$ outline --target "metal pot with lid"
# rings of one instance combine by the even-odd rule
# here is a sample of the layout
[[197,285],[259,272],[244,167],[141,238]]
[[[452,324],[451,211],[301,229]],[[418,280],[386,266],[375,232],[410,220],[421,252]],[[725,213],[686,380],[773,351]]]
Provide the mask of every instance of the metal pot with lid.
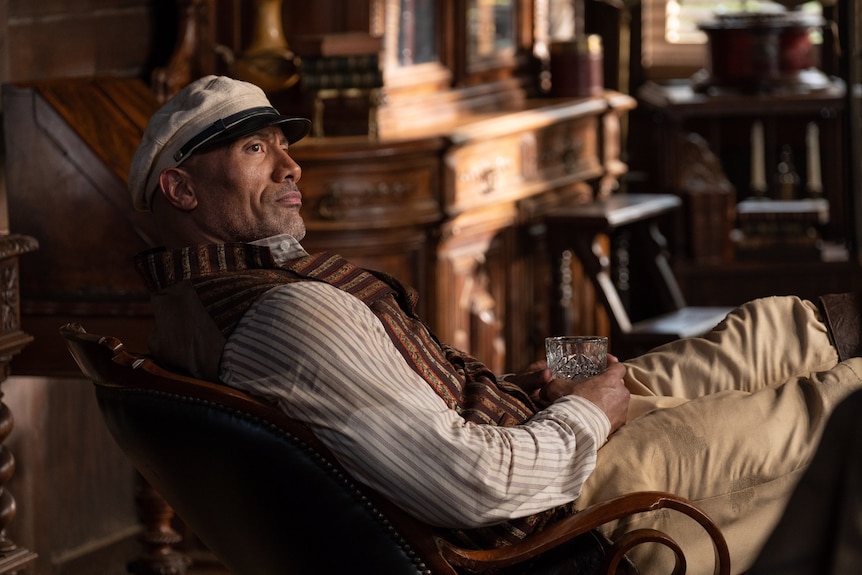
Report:
[[798,11],[781,12],[747,12],[719,14],[712,21],[699,23],[699,28],[706,33],[708,40],[707,78],[701,82],[699,88],[703,90],[718,87],[726,87],[748,92],[757,92],[791,88],[796,89],[820,89],[829,86],[829,80],[818,68],[818,54],[811,40],[811,32],[822,28],[825,20],[819,15]]

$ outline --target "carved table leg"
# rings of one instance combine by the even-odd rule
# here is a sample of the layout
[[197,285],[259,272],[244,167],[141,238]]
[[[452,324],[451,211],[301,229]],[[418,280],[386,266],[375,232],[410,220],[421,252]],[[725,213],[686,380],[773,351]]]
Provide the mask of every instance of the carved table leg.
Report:
[[141,485],[136,500],[144,527],[140,540],[144,548],[142,556],[129,564],[127,568],[128,572],[134,575],[184,575],[191,562],[187,556],[175,550],[173,546],[180,542],[182,538],[170,525],[175,513],[157,491],[144,480],[140,479]]
[[14,476],[15,461],[10,451],[2,444],[11,433],[13,426],[13,421],[11,413],[5,403],[0,403],[0,553],[4,554],[15,549],[16,545],[6,537],[6,529],[14,517],[16,509],[14,499],[11,494],[4,486]]
[[[13,574],[36,558],[36,554],[26,549],[18,547],[13,541],[9,539],[6,532],[9,525],[14,518],[16,511],[16,505],[13,496],[5,487],[14,474],[15,468],[15,460],[11,453],[3,444],[12,431],[14,424],[12,415],[6,404],[0,401],[0,572],[4,574]],[[5,379],[8,362],[0,369],[0,380]],[[3,394],[0,390],[0,400],[2,400]],[[0,357],[0,362],[4,361]]]
[[[19,291],[18,256],[36,250],[39,244],[34,238],[13,234],[0,237],[0,383],[4,382],[10,374],[10,362],[13,356],[19,352],[32,341],[32,337],[20,330]],[[0,574],[14,574],[37,558],[37,554],[16,544],[7,537],[7,529],[16,514],[15,499],[5,487],[14,474],[15,460],[11,453],[3,444],[11,433],[14,425],[12,414],[6,405],[2,401],[3,394],[0,390]]]
[[[12,432],[13,423],[12,414],[6,404],[0,401],[0,573],[13,573],[37,557],[36,554],[26,549],[18,547],[6,534],[6,530],[15,517],[15,499],[5,486],[15,473],[15,459],[12,454],[3,444]],[[0,378],[5,378],[5,373],[0,373]],[[4,397],[0,390],[0,400]],[[4,368],[0,368],[0,372],[5,372]]]

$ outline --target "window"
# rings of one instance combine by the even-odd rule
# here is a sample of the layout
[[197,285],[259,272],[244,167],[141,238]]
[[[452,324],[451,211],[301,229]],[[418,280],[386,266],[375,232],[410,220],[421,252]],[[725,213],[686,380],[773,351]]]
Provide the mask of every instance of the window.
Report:
[[400,16],[401,20],[398,30],[398,51],[397,56],[399,64],[405,66],[437,61],[436,16],[435,7],[433,0],[400,0]]
[[471,74],[485,70],[514,65],[514,55],[516,42],[515,9],[514,0],[468,0],[464,17],[466,28],[466,73]]

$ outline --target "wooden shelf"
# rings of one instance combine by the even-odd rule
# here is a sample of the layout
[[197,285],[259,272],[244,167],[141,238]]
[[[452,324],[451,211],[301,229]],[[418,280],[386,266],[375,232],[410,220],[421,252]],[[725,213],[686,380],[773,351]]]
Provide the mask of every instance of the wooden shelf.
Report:
[[836,262],[735,262],[718,265],[696,265],[677,263],[674,267],[677,279],[690,305],[722,305],[735,306],[756,298],[777,295],[796,295],[805,299],[814,299],[821,295],[829,293],[840,293],[862,289],[862,267],[855,261]]

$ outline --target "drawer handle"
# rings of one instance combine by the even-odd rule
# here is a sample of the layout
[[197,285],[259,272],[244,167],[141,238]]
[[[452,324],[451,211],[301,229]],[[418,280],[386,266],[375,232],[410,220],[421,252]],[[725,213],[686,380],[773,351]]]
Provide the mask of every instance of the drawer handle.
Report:
[[483,196],[494,192],[496,188],[499,175],[499,171],[493,168],[489,168],[480,173],[479,180],[481,183],[481,188],[480,192]]
[[511,159],[501,156],[490,161],[486,161],[474,166],[463,173],[459,176],[459,180],[468,184],[477,186],[479,195],[487,195],[492,193],[496,190],[501,178],[505,178],[506,171],[510,169],[513,163]]
[[579,140],[577,141],[568,143],[563,150],[561,156],[561,160],[566,173],[572,173],[575,169],[584,149],[584,143]]

